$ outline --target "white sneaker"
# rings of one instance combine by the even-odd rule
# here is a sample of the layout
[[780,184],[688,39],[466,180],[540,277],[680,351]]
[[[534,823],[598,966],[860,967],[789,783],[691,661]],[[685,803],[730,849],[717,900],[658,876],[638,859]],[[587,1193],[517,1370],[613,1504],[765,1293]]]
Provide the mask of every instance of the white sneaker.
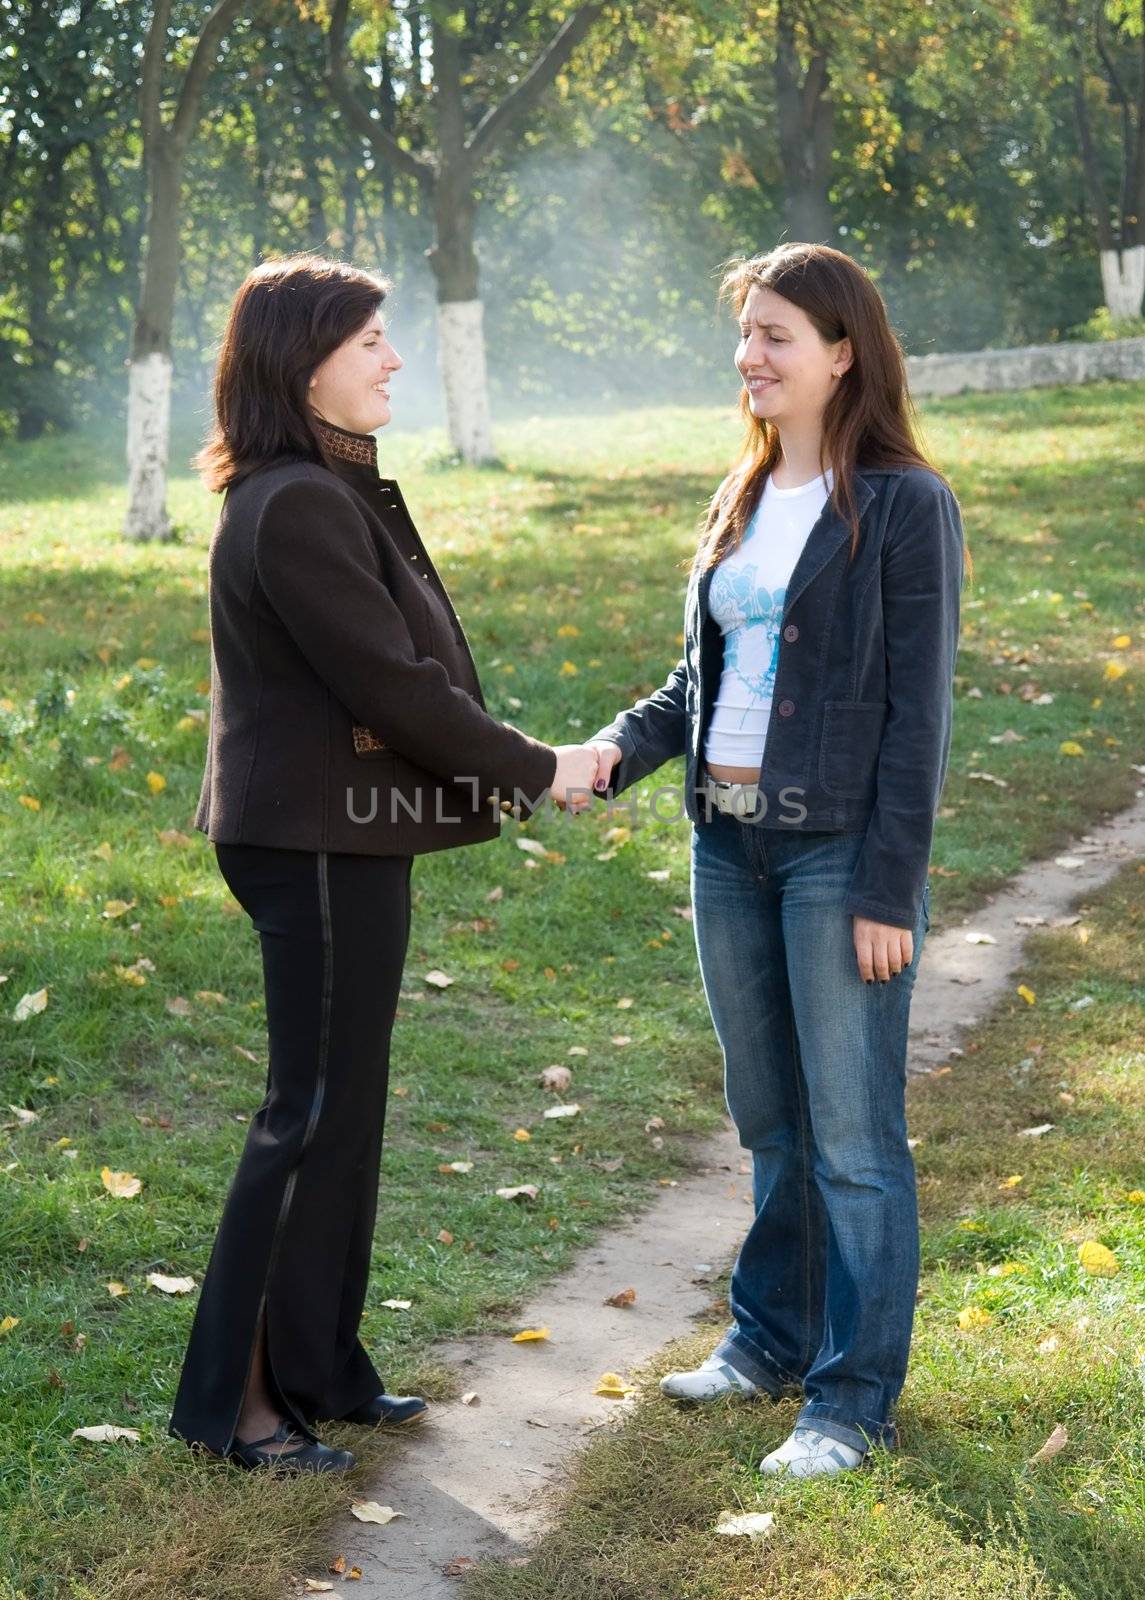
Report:
[[764,1458],[760,1465],[760,1471],[765,1474],[784,1474],[793,1477],[806,1477],[835,1474],[843,1471],[854,1470],[861,1466],[865,1453],[835,1439],[825,1436],[813,1428],[797,1426],[787,1440]]
[[751,1397],[770,1393],[741,1374],[715,1352],[696,1370],[670,1373],[661,1380],[660,1389],[663,1394],[675,1399],[700,1402],[711,1401],[726,1395],[735,1394]]

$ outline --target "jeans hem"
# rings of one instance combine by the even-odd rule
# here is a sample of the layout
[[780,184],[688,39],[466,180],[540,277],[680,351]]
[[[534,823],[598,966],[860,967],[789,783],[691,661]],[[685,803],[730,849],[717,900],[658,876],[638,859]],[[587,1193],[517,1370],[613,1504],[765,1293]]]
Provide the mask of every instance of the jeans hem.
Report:
[[795,1386],[795,1381],[774,1363],[768,1364],[760,1360],[754,1348],[741,1341],[743,1336],[727,1335],[714,1352],[743,1376],[778,1400],[783,1398],[785,1388]]
[[892,1450],[898,1446],[898,1432],[894,1423],[890,1421],[868,1427],[847,1420],[838,1408],[812,1401],[802,1408],[796,1420],[795,1427],[809,1426],[824,1435],[864,1453],[877,1448]]

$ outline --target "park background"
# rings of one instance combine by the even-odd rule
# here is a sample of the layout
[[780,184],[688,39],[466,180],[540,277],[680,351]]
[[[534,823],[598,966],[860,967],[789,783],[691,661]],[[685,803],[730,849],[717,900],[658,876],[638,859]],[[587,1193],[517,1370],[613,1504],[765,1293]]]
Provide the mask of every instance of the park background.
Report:
[[[0,1593],[4,1600],[262,1600],[322,1554],[337,1485],[270,1483],[196,1462],[164,1432],[195,1299],[152,1282],[201,1278],[229,1177],[266,1076],[257,945],[191,822],[202,770],[210,673],[205,557],[217,508],[188,466],[208,420],[210,368],[228,301],[249,266],[275,252],[320,248],[393,277],[393,338],[406,361],[381,446],[458,604],[494,712],[553,742],[586,734],[661,681],[678,656],[684,574],[702,507],[739,445],[731,324],[714,304],[719,262],[790,239],[830,241],[872,271],[910,356],[1048,344],[1142,350],[1145,39],[1140,8],[1120,4],[638,5],[138,4],[0,2],[0,918]],[[776,1538],[745,1551],[710,1535],[720,1504],[758,1504],[759,1419],[721,1411],[681,1422],[651,1392],[616,1437],[589,1456],[563,1523],[529,1568],[477,1573],[474,1593],[523,1600],[728,1600],[737,1595],[1136,1600],[1145,1563],[1145,1116],[1141,1093],[1142,872],[1131,866],[1069,926],[1035,932],[1021,982],[947,1075],[911,1087],[925,1237],[916,1352],[900,1414],[908,1449],[873,1475],[793,1495]],[[363,1332],[393,1387],[452,1393],[431,1346],[439,1335],[512,1328],[519,1299],[690,1168],[692,1137],[720,1119],[719,1069],[688,927],[687,828],[604,813],[511,826],[499,842],[419,862],[415,926],[399,1022],[374,1275]],[[1130,379],[923,400],[926,444],[959,495],[976,572],[965,593],[951,762],[931,867],[935,929],[971,911],[1010,877],[1133,801],[1140,779],[1142,383]],[[550,1120],[540,1072],[570,1065],[578,1115]],[[446,405],[446,380],[486,365],[486,410]],[[387,1442],[347,1434],[365,1466],[383,1485]],[[75,1427],[133,1427],[138,1443],[75,1440]],[[1027,1463],[1059,1422],[1071,1443],[1035,1472]],[[537,1205],[505,1204],[497,1187],[537,1183]],[[1054,1135],[1014,1155],[1017,1132],[1046,1122]],[[1090,1242],[1114,1258],[1095,1274],[1078,1257]]]

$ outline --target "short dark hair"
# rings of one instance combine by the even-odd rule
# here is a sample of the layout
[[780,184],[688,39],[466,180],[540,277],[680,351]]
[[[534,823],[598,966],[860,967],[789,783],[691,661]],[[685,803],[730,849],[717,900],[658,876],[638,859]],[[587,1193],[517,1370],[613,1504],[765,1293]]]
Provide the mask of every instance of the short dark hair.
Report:
[[383,302],[392,285],[385,277],[315,255],[301,254],[262,263],[250,272],[234,298],[221,346],[214,387],[215,418],[209,438],[193,462],[209,490],[224,490],[277,457],[289,452],[325,463],[326,453],[308,402],[309,379],[323,360],[361,328]]

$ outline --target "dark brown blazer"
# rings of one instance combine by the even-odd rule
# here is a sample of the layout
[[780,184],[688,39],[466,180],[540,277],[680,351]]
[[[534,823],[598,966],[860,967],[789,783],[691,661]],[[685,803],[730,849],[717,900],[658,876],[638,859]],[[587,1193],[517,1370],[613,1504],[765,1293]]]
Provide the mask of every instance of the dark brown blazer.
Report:
[[555,751],[487,713],[466,636],[394,481],[380,478],[367,448],[362,461],[332,459],[328,465],[286,456],[228,489],[209,555],[212,686],[208,751],[195,826],[214,841],[375,855],[411,855],[492,839],[500,831],[500,800],[541,802],[556,772]]

